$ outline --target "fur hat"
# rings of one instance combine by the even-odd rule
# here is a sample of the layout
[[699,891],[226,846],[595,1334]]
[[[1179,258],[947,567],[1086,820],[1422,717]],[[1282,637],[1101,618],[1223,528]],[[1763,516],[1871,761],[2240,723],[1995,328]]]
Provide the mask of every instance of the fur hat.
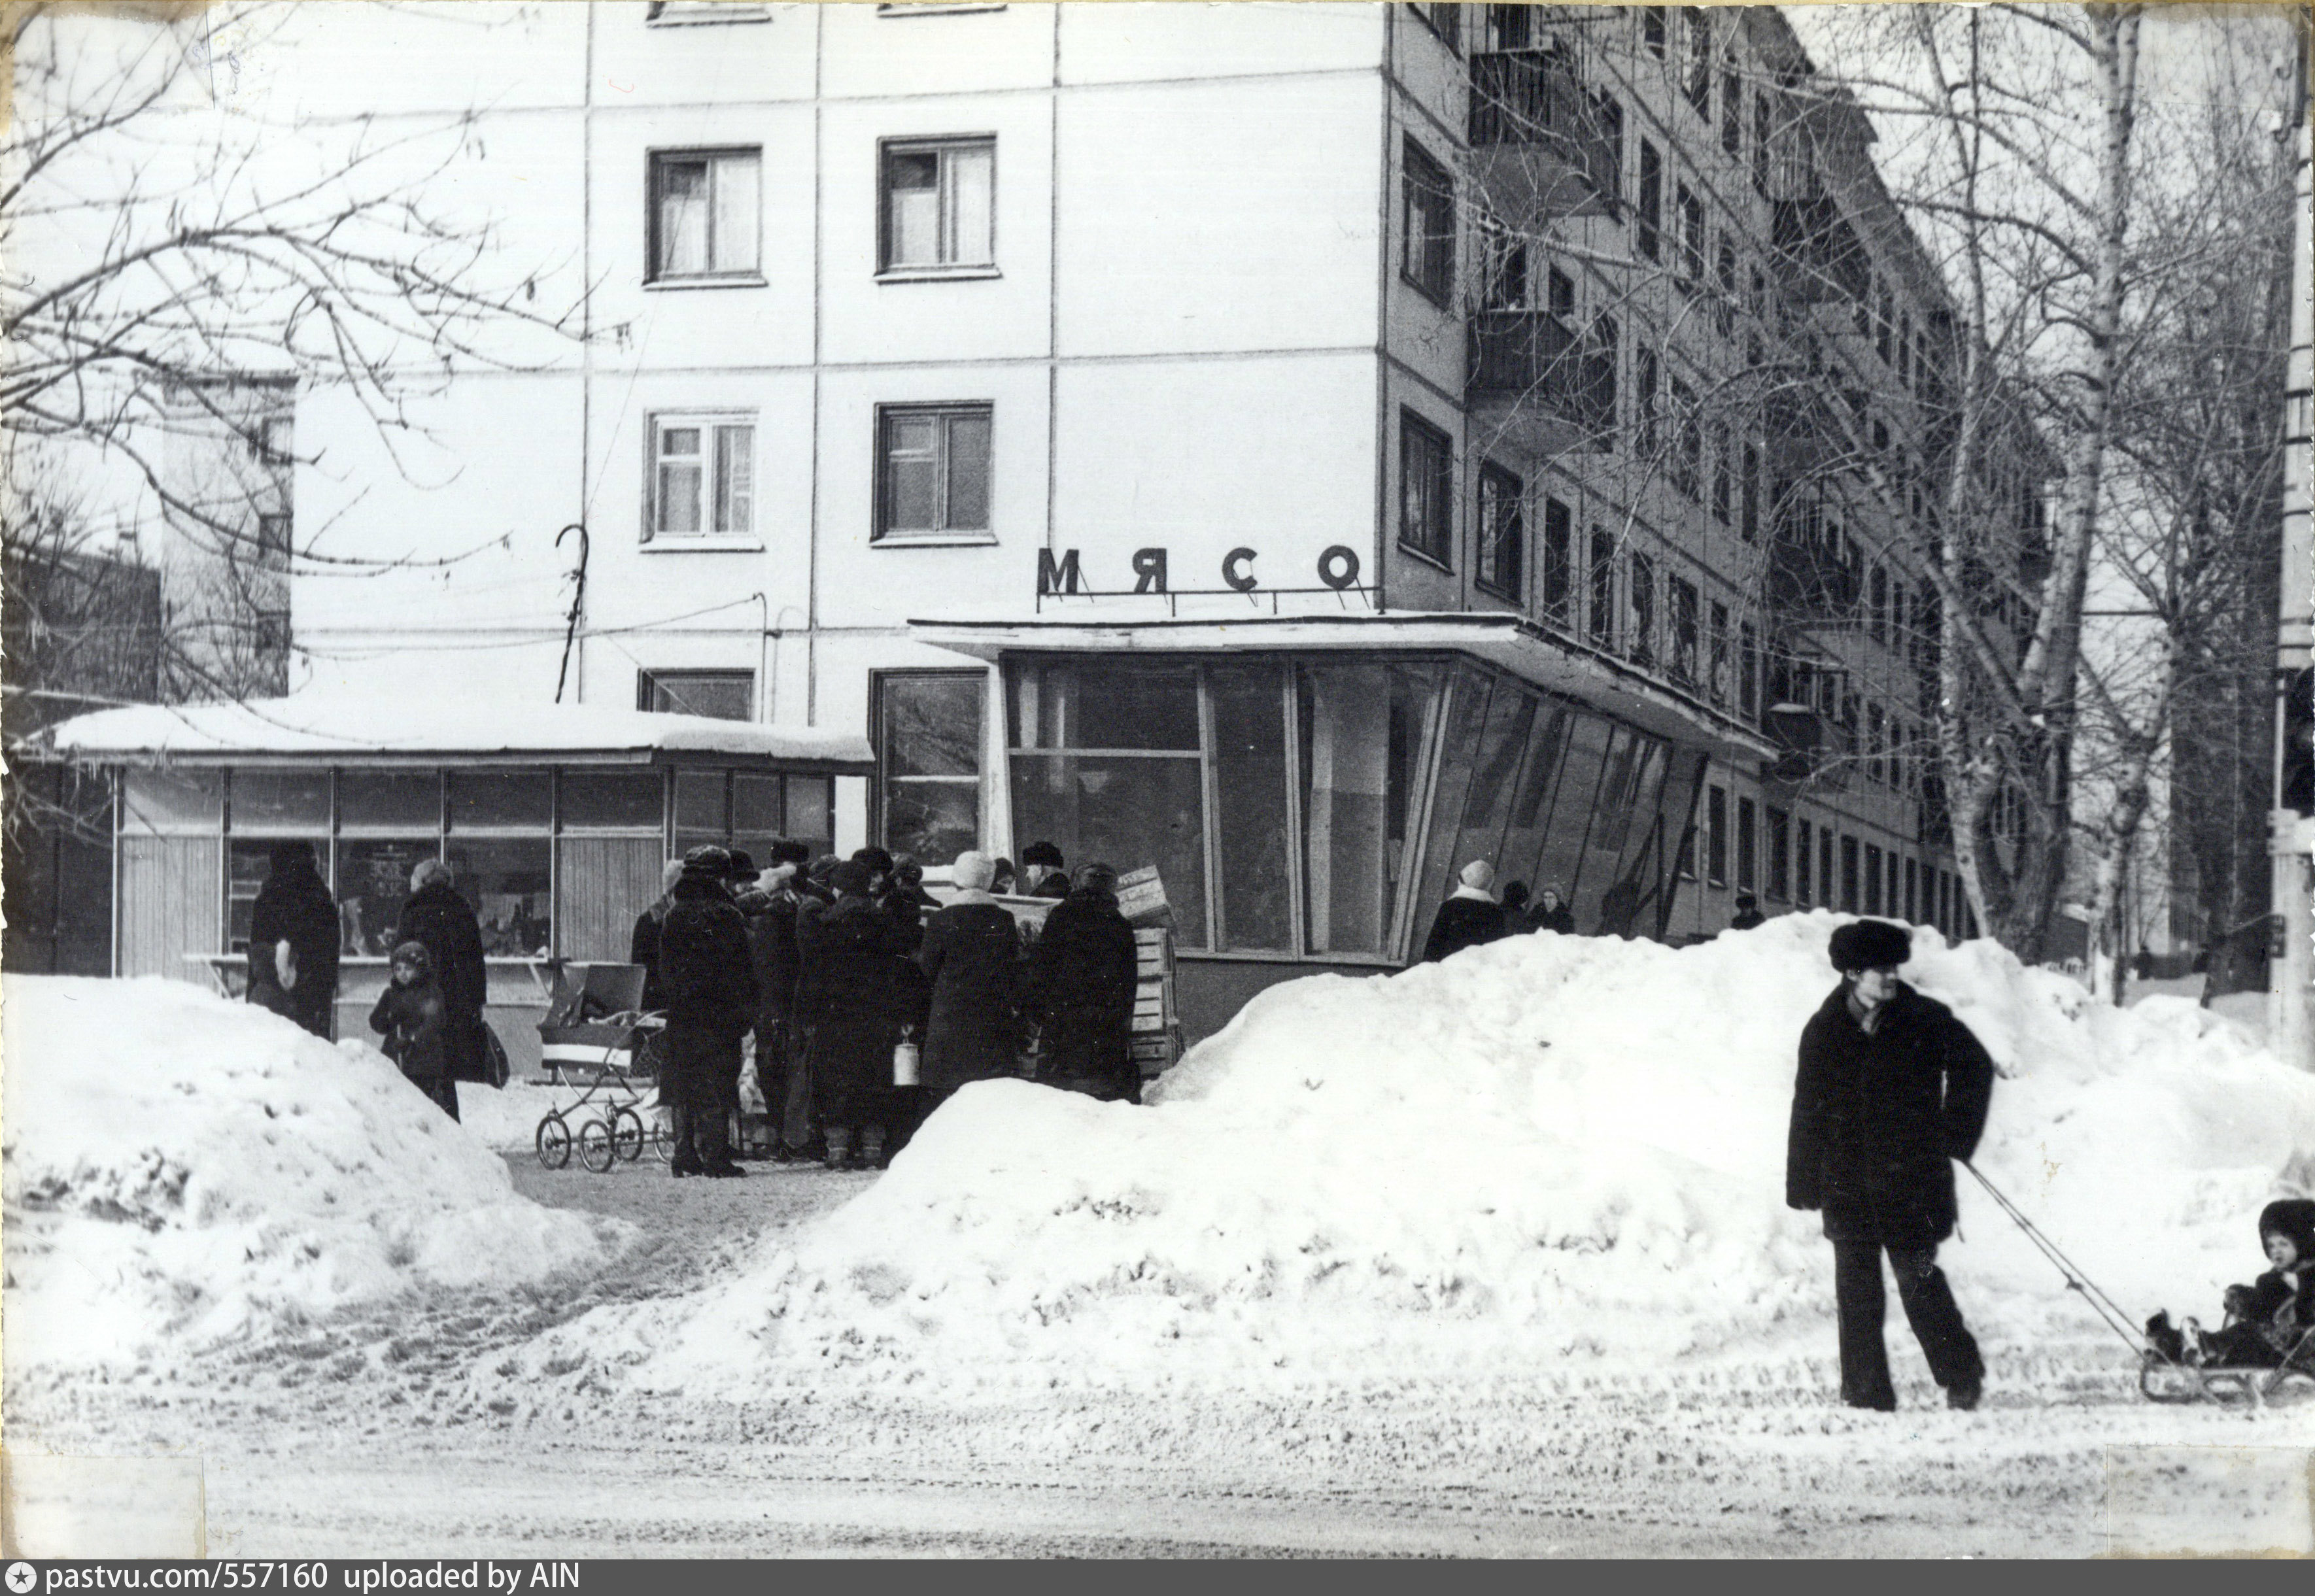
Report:
[[767,852],[770,864],[794,864],[800,870],[810,863],[812,856],[808,845],[797,839],[780,839],[773,843]]
[[430,976],[433,972],[431,954],[425,943],[413,939],[399,944],[394,948],[389,961],[390,964],[408,964],[417,969],[422,977]]
[[1051,841],[1034,841],[1025,848],[1021,857],[1023,866],[1042,867],[1056,870],[1065,868],[1065,862],[1060,848]]
[[853,861],[865,864],[874,872],[890,874],[893,867],[893,858],[888,850],[872,845],[860,848],[851,856]]
[[750,854],[743,849],[731,849],[731,872],[733,879],[752,878],[758,873],[758,868]]
[[2301,1268],[2315,1263],[2315,1199],[2295,1198],[2273,1201],[2260,1212],[2258,1229],[2262,1239],[2271,1235],[2281,1235],[2291,1240],[2296,1248]]
[[690,849],[683,857],[683,875],[689,877],[704,877],[719,880],[726,878],[732,873],[732,857],[730,851],[719,845],[703,844]]
[[874,872],[867,862],[856,858],[838,863],[830,873],[829,883],[840,895],[863,895],[869,891]]
[[1836,970],[1847,973],[1903,965],[1911,958],[1911,933],[1907,927],[1887,921],[1862,918],[1840,927],[1832,935],[1828,958]]
[[1076,880],[1077,891],[1091,891],[1113,894],[1116,891],[1118,873],[1114,867],[1105,863],[1096,861],[1087,863],[1078,872]]

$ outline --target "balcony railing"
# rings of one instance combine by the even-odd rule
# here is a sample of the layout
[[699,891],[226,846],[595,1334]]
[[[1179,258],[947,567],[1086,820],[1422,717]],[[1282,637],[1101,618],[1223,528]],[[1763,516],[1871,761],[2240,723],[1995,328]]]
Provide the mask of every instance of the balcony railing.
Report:
[[1619,143],[1602,107],[1586,90],[1558,50],[1535,49],[1477,54],[1471,58],[1469,140],[1473,146],[1542,146],[1572,167],[1595,194],[1612,202],[1619,192]]
[[1616,350],[1605,337],[1581,338],[1548,312],[1518,310],[1482,310],[1472,315],[1469,324],[1469,387],[1475,395],[1531,403],[1592,433],[1604,433],[1615,425]]

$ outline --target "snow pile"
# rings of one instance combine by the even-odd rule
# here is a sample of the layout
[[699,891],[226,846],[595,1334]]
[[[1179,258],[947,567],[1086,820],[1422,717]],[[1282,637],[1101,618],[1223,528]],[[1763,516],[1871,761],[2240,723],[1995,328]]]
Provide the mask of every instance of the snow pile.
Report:
[[504,1162],[433,1106],[380,1054],[353,1041],[333,1046],[268,1013],[182,983],[9,977],[4,1010],[5,1074],[6,1350],[12,1369],[120,1360],[158,1344],[182,1351],[226,1337],[249,1336],[413,1287],[501,1288],[598,1266],[626,1243],[631,1226],[541,1207],[515,1194]]
[[[932,1119],[877,1185],[711,1294],[572,1328],[633,1358],[646,1385],[750,1389],[776,1367],[946,1367],[964,1373],[1198,1370],[1232,1379],[1275,1367],[1317,1374],[1654,1366],[1672,1359],[1832,1354],[1830,1255],[1816,1218],[1783,1206],[1785,1145],[1797,1034],[1835,981],[1823,953],[1836,918],[1820,912],[1689,949],[1538,934],[1386,978],[1314,977],[1268,990],[1166,1078],[1150,1109],[1102,1104],[1008,1080],[969,1086]],[[1991,942],[1952,947],[1923,930],[1908,977],[1972,1025],[2004,1071],[1978,1165],[2125,1304],[2210,1314],[2221,1286],[2258,1270],[2253,1215],[2282,1178],[2306,1179],[2315,1155],[2315,1077],[2281,1066],[2232,1026],[2176,999],[2115,1011],[2065,977],[2025,968]],[[1961,1171],[1963,1238],[1945,1254],[1964,1306],[1995,1356],[2098,1331],[2056,1274]]]

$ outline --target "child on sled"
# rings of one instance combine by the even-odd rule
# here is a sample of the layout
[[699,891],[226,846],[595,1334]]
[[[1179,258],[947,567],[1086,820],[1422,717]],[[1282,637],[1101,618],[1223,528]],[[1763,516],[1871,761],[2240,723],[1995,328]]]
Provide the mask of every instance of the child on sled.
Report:
[[2145,1326],[2149,1343],[2166,1359],[2189,1367],[2277,1369],[2286,1364],[2315,1371],[2315,1199],[2284,1199],[2269,1203],[2258,1218],[2261,1243],[2273,1267],[2250,1285],[2231,1285],[2223,1296],[2228,1322],[2220,1331],[2205,1333],[2193,1317],[2173,1329],[2167,1311],[2157,1314]]

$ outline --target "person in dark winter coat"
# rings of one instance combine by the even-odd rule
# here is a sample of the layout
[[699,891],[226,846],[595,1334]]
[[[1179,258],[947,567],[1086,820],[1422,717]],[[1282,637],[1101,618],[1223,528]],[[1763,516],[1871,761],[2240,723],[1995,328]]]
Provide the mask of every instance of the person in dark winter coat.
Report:
[[798,925],[803,971],[798,991],[797,1007],[811,1033],[807,1055],[813,1100],[822,1121],[829,1168],[848,1166],[856,1130],[861,1163],[881,1162],[891,1107],[891,1071],[899,1029],[893,1015],[895,967],[902,953],[895,921],[869,896],[874,871],[858,858],[839,864],[831,875],[838,900],[833,906],[801,915]]
[[1880,1258],[1887,1251],[1909,1321],[1951,1406],[1968,1410],[1979,1401],[1985,1366],[1936,1261],[1937,1246],[1951,1235],[1957,1216],[1952,1161],[1972,1157],[1986,1122],[1995,1072],[1985,1049],[1947,1007],[1898,980],[1896,971],[1910,956],[1910,932],[1890,922],[1862,920],[1840,927],[1829,953],[1842,980],[1802,1033],[1788,1142],[1786,1201],[1795,1210],[1822,1210],[1824,1232],[1834,1246],[1843,1400],[1852,1406],[1895,1410],[1882,1327],[1885,1303]]
[[728,1177],[744,1175],[732,1157],[725,1124],[741,1062],[741,1040],[756,1019],[759,1003],[745,921],[728,888],[732,856],[721,847],[707,845],[689,850],[661,933],[660,954],[668,1008],[660,1086],[672,1119],[676,1143],[671,1162],[674,1174]]
[[1495,941],[1505,934],[1505,916],[1489,891],[1494,880],[1493,865],[1485,861],[1474,861],[1462,867],[1459,887],[1441,904],[1424,946],[1420,962],[1437,962],[1467,948]]
[[641,1004],[643,1010],[655,1012],[665,1009],[666,1000],[660,976],[660,944],[661,927],[673,901],[673,890],[683,871],[683,860],[671,858],[663,867],[661,894],[638,916],[632,931],[628,962],[642,966],[646,973]]
[[1012,861],[1001,856],[993,860],[993,875],[989,889],[993,896],[1007,896],[1016,894],[1017,884],[1017,872]]
[[1521,934],[1533,928],[1530,904],[1530,889],[1525,882],[1514,881],[1504,885],[1500,895],[1503,935]]
[[391,956],[391,979],[371,1012],[369,1026],[383,1036],[382,1049],[407,1078],[455,1121],[460,1118],[455,1083],[448,1071],[448,1008],[426,944],[413,940],[400,944]]
[[483,1011],[487,998],[487,968],[476,913],[455,890],[451,867],[439,859],[422,860],[412,873],[412,896],[404,901],[398,921],[397,942],[418,941],[428,948],[445,1007],[445,1043],[448,1071],[452,1081],[488,1078],[488,1044],[483,1036]]
[[1014,1075],[1019,1043],[1019,1004],[1023,970],[1018,934],[1011,914],[996,904],[987,887],[994,875],[990,860],[975,851],[960,855],[952,867],[957,896],[927,923],[918,954],[929,992],[929,1012],[919,1067],[926,1116],[965,1083]]
[[328,1039],[333,1033],[341,945],[339,911],[320,875],[312,843],[293,840],[273,846],[268,877],[253,905],[248,950],[249,971],[248,1000],[289,1019],[315,1035]]
[[1764,924],[1766,917],[1759,910],[1757,897],[1750,893],[1738,893],[1734,900],[1734,911],[1728,928],[1738,931],[1748,930]]
[[1027,896],[1066,899],[1070,891],[1070,882],[1066,873],[1064,857],[1058,847],[1050,841],[1038,841],[1031,844],[1023,853],[1021,890]]
[[1557,889],[1546,887],[1541,893],[1531,915],[1531,928],[1539,931],[1550,931],[1565,935],[1574,935],[1576,931],[1574,918]]
[[1131,1055],[1131,1035],[1138,973],[1136,944],[1131,927],[1116,905],[1114,870],[1104,863],[1086,864],[1068,897],[1049,912],[1031,958],[1030,989],[1043,1035],[1038,1077],[1107,1098],[1140,1102],[1140,1073]]

